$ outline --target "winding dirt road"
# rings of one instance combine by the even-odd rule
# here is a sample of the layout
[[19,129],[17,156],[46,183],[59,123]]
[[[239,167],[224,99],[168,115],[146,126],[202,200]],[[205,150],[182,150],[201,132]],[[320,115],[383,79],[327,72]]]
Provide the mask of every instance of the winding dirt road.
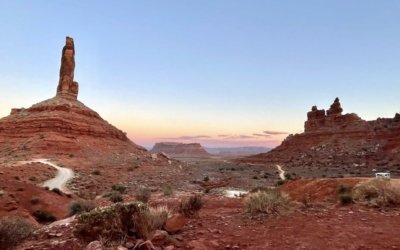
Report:
[[280,165],[276,164],[276,166],[279,172],[279,177],[283,180],[285,180],[286,179],[285,174],[285,172]]
[[41,163],[46,164],[57,169],[57,175],[53,178],[46,181],[41,185],[44,187],[48,187],[50,190],[54,188],[58,188],[59,189],[65,193],[70,193],[70,191],[65,186],[68,181],[74,177],[74,173],[72,169],[61,167],[55,164],[48,161],[48,159],[33,159],[35,160],[19,162],[22,164],[33,163]]

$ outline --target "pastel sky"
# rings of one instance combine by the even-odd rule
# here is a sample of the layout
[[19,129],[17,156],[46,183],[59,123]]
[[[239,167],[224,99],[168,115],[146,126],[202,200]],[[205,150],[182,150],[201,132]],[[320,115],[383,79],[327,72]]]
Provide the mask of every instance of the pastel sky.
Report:
[[197,141],[209,146],[275,146],[290,133],[302,132],[307,113],[313,104],[326,109],[338,95],[345,112],[358,114],[369,121],[378,117],[393,117],[400,109],[400,1],[345,0],[239,1],[235,0],[169,1],[62,1],[56,0],[16,1],[0,1],[0,117],[7,116],[13,107],[26,107],[55,95],[62,48],[66,35],[74,37],[76,50],[76,64],[75,79],[80,85],[79,99],[108,121],[126,132],[134,142],[148,147],[158,141]]

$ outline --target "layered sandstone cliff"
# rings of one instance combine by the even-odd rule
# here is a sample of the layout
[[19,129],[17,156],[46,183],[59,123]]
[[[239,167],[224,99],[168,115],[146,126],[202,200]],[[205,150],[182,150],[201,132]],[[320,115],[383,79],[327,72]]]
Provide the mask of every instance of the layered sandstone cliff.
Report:
[[294,135],[290,135],[277,147],[268,153],[260,154],[244,158],[237,160],[241,162],[266,163],[281,163],[287,166],[342,167],[348,166],[383,167],[386,169],[397,169],[400,165],[400,115],[396,114],[394,118],[378,118],[377,120],[367,121],[362,119],[355,114],[342,114],[343,110],[337,97],[328,111],[320,110],[314,105],[309,113],[308,111],[304,133]]

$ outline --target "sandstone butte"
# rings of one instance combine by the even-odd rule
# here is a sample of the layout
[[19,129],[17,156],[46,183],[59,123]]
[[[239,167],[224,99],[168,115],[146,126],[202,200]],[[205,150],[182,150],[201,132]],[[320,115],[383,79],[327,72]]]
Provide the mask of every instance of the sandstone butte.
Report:
[[151,152],[156,153],[163,153],[171,157],[206,157],[211,155],[198,143],[189,143],[167,142],[160,142],[155,144],[151,151]]
[[400,114],[397,113],[394,118],[380,118],[370,121],[366,121],[362,119],[356,114],[342,114],[343,110],[337,97],[328,110],[318,109],[315,105],[307,115],[307,120],[304,126],[304,132],[300,134],[290,135],[277,147],[269,152],[255,155],[239,159],[238,162],[282,164],[286,166],[343,167],[343,166],[356,167],[366,167],[389,170],[400,169]]
[[78,83],[74,80],[75,58],[74,40],[67,36],[65,45],[62,51],[61,64],[56,96],[52,98],[33,105],[29,108],[24,108],[12,109],[9,116],[0,119],[0,158],[7,158],[11,157],[18,158],[48,157],[55,156],[70,155],[86,157],[89,156],[95,157],[101,155],[114,154],[118,151],[118,154],[147,155],[146,150],[130,141],[126,134],[101,118],[99,114],[87,107],[77,99],[79,90]]

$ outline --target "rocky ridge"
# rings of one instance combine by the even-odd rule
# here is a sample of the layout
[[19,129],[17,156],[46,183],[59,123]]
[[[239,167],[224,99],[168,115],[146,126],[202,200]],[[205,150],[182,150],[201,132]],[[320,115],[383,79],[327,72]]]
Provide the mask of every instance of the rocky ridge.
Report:
[[269,152],[239,159],[238,162],[283,164],[287,167],[344,167],[388,170],[400,173],[400,115],[396,114],[394,118],[378,118],[377,120],[365,121],[355,114],[342,114],[343,109],[337,97],[328,111],[313,106],[311,111],[307,115],[307,120],[304,126],[304,133],[292,135],[290,135],[283,141],[281,145]]

